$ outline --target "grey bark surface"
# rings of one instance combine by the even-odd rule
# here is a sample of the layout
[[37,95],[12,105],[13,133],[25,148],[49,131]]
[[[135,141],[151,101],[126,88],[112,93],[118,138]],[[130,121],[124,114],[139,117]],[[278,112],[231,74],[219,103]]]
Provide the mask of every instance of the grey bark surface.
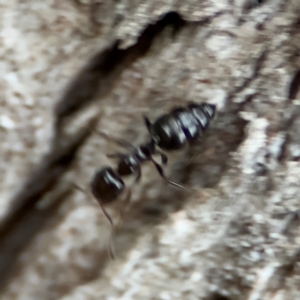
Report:
[[[36,1],[2,1],[0,5],[1,25],[1,48],[0,179],[0,287],[2,300],[21,299],[39,300],[150,299],[261,300],[300,299],[300,236],[299,232],[300,182],[300,95],[299,91],[300,0],[255,1],[224,0],[152,1],[40,0]],[[189,192],[176,189],[163,182],[151,164],[142,167],[142,183],[126,182],[132,189],[132,199],[121,220],[119,216],[121,200],[110,206],[108,211],[119,226],[113,237],[116,260],[110,260],[106,249],[111,239],[111,229],[98,204],[88,192],[89,183],[95,171],[105,165],[116,165],[105,156],[118,148],[114,143],[98,135],[93,126],[112,137],[123,137],[135,145],[149,138],[141,116],[146,113],[152,120],[175,105],[183,105],[189,101],[215,103],[219,112],[200,144],[171,155],[166,172],[172,178],[193,189]],[[75,189],[73,182],[88,191],[83,193]]]

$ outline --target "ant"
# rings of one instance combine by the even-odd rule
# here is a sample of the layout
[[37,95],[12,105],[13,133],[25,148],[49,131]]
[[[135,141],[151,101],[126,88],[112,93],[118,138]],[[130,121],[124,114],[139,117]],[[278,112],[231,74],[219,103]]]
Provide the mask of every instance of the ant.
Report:
[[[175,107],[170,113],[162,115],[152,124],[146,116],[144,116],[144,122],[151,136],[150,141],[144,143],[136,147],[125,140],[109,137],[105,133],[96,131],[97,133],[125,148],[129,150],[128,154],[119,152],[107,155],[108,157],[120,159],[119,160],[116,170],[108,166],[104,167],[95,173],[90,184],[92,194],[98,202],[103,212],[114,229],[113,221],[105,209],[104,206],[116,201],[124,192],[127,188],[127,193],[124,200],[123,207],[127,206],[131,195],[131,191],[125,184],[122,178],[130,175],[137,174],[135,182],[139,181],[141,177],[141,164],[148,161],[153,163],[161,177],[167,182],[179,188],[185,188],[184,186],[169,179],[165,175],[162,166],[153,159],[154,155],[159,154],[163,165],[167,164],[168,159],[166,155],[158,150],[157,146],[163,150],[172,151],[182,149],[187,143],[192,144],[201,137],[202,132],[205,131],[216,112],[216,105],[205,103],[199,104],[193,103],[189,103],[187,107]],[[110,253],[113,255],[110,248]]]

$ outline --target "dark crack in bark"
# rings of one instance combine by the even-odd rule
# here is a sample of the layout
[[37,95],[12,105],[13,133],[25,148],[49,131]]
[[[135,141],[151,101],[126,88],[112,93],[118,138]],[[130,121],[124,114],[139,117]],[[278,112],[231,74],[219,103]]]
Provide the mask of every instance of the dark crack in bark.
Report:
[[252,10],[259,7],[267,2],[269,0],[247,0],[244,2],[243,9],[243,13],[248,13]]
[[300,70],[297,70],[297,71],[292,78],[291,82],[289,86],[288,93],[288,99],[292,100],[296,99],[297,96],[299,91],[300,85]]
[[23,185],[19,192],[11,200],[11,208],[3,220],[0,225],[0,242],[1,246],[0,269],[0,291],[3,287],[8,275],[9,274],[18,254],[28,243],[29,239],[38,231],[43,223],[56,211],[57,207],[61,205],[66,196],[70,191],[71,187],[62,193],[60,200],[56,199],[52,199],[54,202],[45,211],[37,210],[36,205],[42,200],[45,195],[55,187],[62,177],[70,168],[76,157],[76,154],[92,132],[91,128],[95,126],[98,118],[93,118],[86,127],[80,130],[77,134],[70,138],[68,144],[60,147],[54,144],[48,155],[44,157],[34,171],[29,175],[27,180]]
[[238,93],[239,93],[248,88],[253,81],[258,78],[260,71],[263,67],[264,62],[267,60],[268,54],[269,53],[268,49],[263,49],[265,50],[262,50],[259,56],[256,60],[254,64],[252,75],[248,78],[245,78],[241,85],[240,85],[235,88],[230,92],[228,94],[226,101],[232,101]]
[[170,11],[159,18],[157,22],[148,25],[140,34],[135,44],[125,49],[119,49],[120,40],[113,41],[112,45],[101,51],[94,56],[90,60],[74,78],[66,89],[61,98],[55,107],[54,114],[56,118],[56,129],[58,133],[61,126],[66,119],[93,101],[97,97],[102,97],[111,91],[113,85],[118,79],[124,70],[138,59],[142,57],[147,53],[157,37],[159,37],[166,27],[173,27],[173,37],[175,37],[180,30],[186,26],[202,26],[209,23],[215,18],[229,11],[220,11],[213,15],[207,17],[200,21],[185,21],[180,14],[175,11]]
[[118,40],[114,41],[107,49],[101,51],[91,58],[87,64],[75,77],[67,88],[62,97],[58,102],[55,108],[54,113],[56,117],[56,129],[58,129],[66,118],[72,115],[94,100],[97,95],[103,95],[103,91],[98,89],[102,87],[108,92],[112,87],[114,82],[118,79],[124,69],[131,64],[137,59],[145,55],[151,46],[155,38],[168,26],[172,26],[174,30],[174,35],[181,29],[185,22],[177,12],[169,12],[163,16],[155,23],[147,26],[138,38],[136,44],[126,49],[119,49],[120,41]]
[[[7,282],[13,274],[18,264],[17,261],[18,256],[24,249],[32,239],[47,223],[52,217],[56,215],[59,208],[64,200],[72,194],[72,189],[68,187],[61,192],[56,197],[48,207],[44,209],[40,209],[33,207],[24,213],[18,221],[19,225],[15,223],[11,226],[11,224],[6,224],[7,228],[2,230],[1,243],[0,275],[0,292],[4,287]],[[6,237],[2,235],[6,233]]]
[[[12,271],[18,256],[37,232],[55,213],[63,201],[72,190],[71,185],[59,196],[52,200],[52,204],[42,212],[35,207],[44,197],[48,193],[55,188],[64,174],[70,169],[80,148],[89,137],[99,117],[98,115],[90,121],[87,126],[81,129],[70,138],[61,132],[66,120],[92,102],[96,97],[106,95],[117,81],[123,71],[135,61],[145,55],[153,44],[155,38],[159,36],[166,27],[173,27],[173,38],[186,25],[198,26],[204,25],[227,11],[221,11],[200,21],[194,22],[186,22],[175,10],[165,14],[156,22],[147,26],[142,32],[134,45],[124,49],[119,49],[120,41],[116,40],[108,47],[95,55],[72,80],[55,107],[54,114],[56,118],[55,127],[55,134],[51,148],[47,154],[30,174],[20,190],[11,201],[11,208],[0,226],[0,241],[3,253],[0,259],[0,290],[3,288]],[[28,229],[25,233],[24,228]]]

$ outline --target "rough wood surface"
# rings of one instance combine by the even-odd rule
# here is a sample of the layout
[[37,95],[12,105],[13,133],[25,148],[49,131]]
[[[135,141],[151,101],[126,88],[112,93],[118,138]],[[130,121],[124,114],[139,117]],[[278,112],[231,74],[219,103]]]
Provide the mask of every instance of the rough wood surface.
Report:
[[[300,181],[300,95],[299,90],[300,0],[253,1],[249,0],[199,1],[162,1],[31,0],[27,1],[0,1],[1,29],[1,47],[0,178],[0,287],[1,299],[28,299],[32,300],[77,299],[151,299],[259,300],[300,299],[300,237],[299,233]],[[151,164],[144,167],[142,183],[132,186],[132,200],[113,239],[117,257],[115,261],[110,260],[107,251],[111,230],[98,205],[88,192],[84,194],[74,188],[73,182],[86,189],[96,169],[115,162],[108,159],[105,154],[117,149],[113,143],[96,134],[95,127],[112,136],[125,138],[135,144],[148,138],[141,116],[145,113],[152,118],[174,106],[188,101],[209,102],[217,105],[218,114],[200,145],[170,156],[167,174],[197,191],[187,192],[165,185]],[[109,208],[111,214],[117,222],[120,202]]]

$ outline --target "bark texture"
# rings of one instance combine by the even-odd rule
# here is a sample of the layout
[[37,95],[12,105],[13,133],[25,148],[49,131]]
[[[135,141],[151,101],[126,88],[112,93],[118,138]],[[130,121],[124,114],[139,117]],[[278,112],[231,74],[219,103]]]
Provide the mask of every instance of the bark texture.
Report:
[[[300,0],[255,1],[249,0],[202,0],[170,1],[32,0],[28,1],[0,1],[1,29],[0,39],[1,47],[0,178],[0,293],[3,300],[20,299],[40,300],[149,299],[259,300],[300,299],[300,181],[300,55]],[[113,262],[108,256],[107,247],[111,238],[111,229],[99,206],[88,192],[82,193],[74,188],[74,183],[87,190],[94,172],[104,165],[116,165],[105,155],[118,149],[113,141],[97,134],[99,129],[111,137],[122,137],[134,144],[147,140],[148,134],[141,115],[147,114],[152,120],[175,105],[183,105],[189,101],[215,103],[219,112],[205,135],[201,144],[171,155],[166,172],[170,177],[194,189],[190,192],[175,189],[163,182],[151,164],[144,165],[142,183],[126,182],[132,189],[132,200],[119,221],[121,200],[110,206],[108,211],[119,226],[113,237],[116,258]]]

